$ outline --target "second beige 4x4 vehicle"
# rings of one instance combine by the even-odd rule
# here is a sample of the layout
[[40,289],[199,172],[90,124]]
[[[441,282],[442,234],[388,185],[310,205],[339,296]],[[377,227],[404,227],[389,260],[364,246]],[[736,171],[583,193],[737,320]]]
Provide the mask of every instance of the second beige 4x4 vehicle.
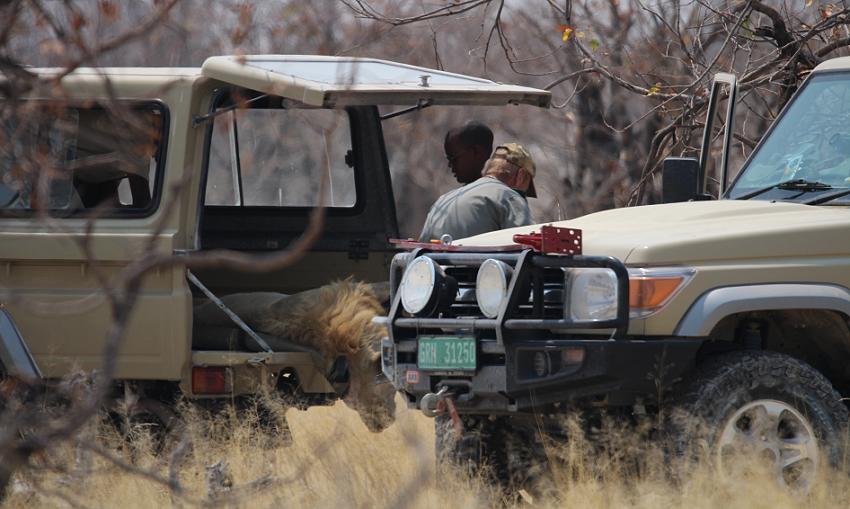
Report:
[[[307,255],[293,265],[269,273],[245,274],[221,267],[189,272],[180,265],[152,271],[145,277],[115,363],[115,397],[132,390],[138,403],[172,401],[179,394],[195,400],[227,400],[269,389],[290,393],[303,405],[333,401],[349,389],[346,363],[320,357],[319,345],[304,345],[300,338],[264,337],[237,316],[230,322],[205,323],[195,310],[221,304],[218,295],[264,292],[294,294],[350,277],[363,282],[385,281],[394,248],[386,240],[398,236],[396,214],[381,120],[434,105],[549,106],[549,92],[375,59],[266,55],[210,58],[199,68],[116,68],[78,69],[66,75],[55,69],[31,69],[36,84],[19,97],[0,103],[0,366],[6,376],[57,379],[71,373],[99,369],[112,316],[104,291],[153,242],[154,254],[175,255],[225,249],[248,253],[270,253],[286,248],[303,234],[313,210],[326,203],[324,228]],[[319,192],[323,178],[327,183],[326,200]]]
[[[392,308],[386,320],[390,333],[382,346],[384,371],[411,405],[437,417],[438,454],[461,461],[492,464],[500,475],[527,476],[527,463],[516,459],[536,455],[534,436],[542,429],[557,430],[559,419],[570,412],[604,409],[610,416],[667,415],[660,430],[675,451],[704,446],[719,463],[735,452],[765,459],[783,484],[807,487],[822,464],[842,465],[847,442],[848,411],[845,396],[850,390],[850,95],[850,58],[840,58],[818,65],[763,138],[731,183],[727,184],[729,124],[720,171],[720,200],[706,195],[706,158],[666,160],[663,178],[665,200],[681,202],[604,211],[564,222],[499,231],[457,241],[447,246],[412,244],[410,252],[397,255],[392,270]],[[719,76],[710,96],[715,104],[723,87],[729,87],[734,101],[734,76]]]

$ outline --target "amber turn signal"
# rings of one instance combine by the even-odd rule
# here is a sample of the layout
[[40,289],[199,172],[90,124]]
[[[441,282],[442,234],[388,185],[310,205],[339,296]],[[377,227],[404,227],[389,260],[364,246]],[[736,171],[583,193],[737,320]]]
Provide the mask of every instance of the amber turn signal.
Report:
[[662,306],[673,294],[681,285],[685,281],[685,276],[655,276],[653,277],[631,277],[629,283],[629,303],[630,309],[639,309],[644,310],[653,309]]

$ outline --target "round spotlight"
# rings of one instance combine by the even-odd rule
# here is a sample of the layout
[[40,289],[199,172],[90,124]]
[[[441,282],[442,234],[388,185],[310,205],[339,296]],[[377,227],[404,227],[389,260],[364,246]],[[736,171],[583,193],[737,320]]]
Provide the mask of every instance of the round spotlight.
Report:
[[507,295],[508,285],[512,276],[513,269],[505,263],[494,259],[487,259],[481,265],[478,271],[476,281],[476,298],[481,311],[487,318],[496,318]]
[[441,270],[431,258],[421,256],[413,260],[408,266],[403,275],[400,287],[402,306],[409,313],[415,315],[422,313],[434,302],[438,278],[441,274]]

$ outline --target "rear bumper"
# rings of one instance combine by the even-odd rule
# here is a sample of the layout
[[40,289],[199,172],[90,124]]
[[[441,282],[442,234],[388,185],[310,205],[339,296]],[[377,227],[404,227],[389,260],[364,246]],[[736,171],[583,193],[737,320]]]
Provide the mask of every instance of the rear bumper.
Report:
[[[317,354],[309,352],[271,352],[203,351],[192,351],[191,365],[187,366],[180,383],[182,392],[191,398],[210,399],[235,396],[261,394],[263,391],[280,387],[285,381],[281,377],[293,377],[293,387],[300,395],[330,397],[344,390],[343,386],[337,387],[332,384],[322,370],[326,368],[323,360]],[[228,386],[226,392],[219,394],[194,394],[192,386],[192,367],[223,367],[228,370],[227,375]]]
[[[629,405],[639,401],[649,404],[657,403],[671,385],[694,367],[697,353],[704,341],[697,339],[654,338],[648,339],[591,340],[577,339],[549,340],[545,339],[513,342],[503,346],[494,341],[478,340],[478,367],[474,373],[441,373],[419,370],[416,361],[417,340],[405,340],[395,344],[388,340],[384,342],[382,359],[385,372],[399,391],[406,395],[410,406],[418,405],[423,395],[447,386],[455,395],[456,408],[462,413],[506,413],[540,411],[557,403],[566,403],[589,399],[612,406]],[[539,351],[542,359],[558,359],[564,351],[583,351],[583,358],[580,363],[562,364],[559,369],[550,362],[546,375],[540,376],[531,361]]]

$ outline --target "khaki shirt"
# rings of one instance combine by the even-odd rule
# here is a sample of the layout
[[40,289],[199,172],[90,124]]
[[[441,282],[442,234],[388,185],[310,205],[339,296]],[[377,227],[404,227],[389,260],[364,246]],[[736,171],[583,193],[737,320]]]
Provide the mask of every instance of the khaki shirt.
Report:
[[440,239],[443,234],[448,234],[455,240],[502,229],[533,224],[531,213],[526,199],[518,192],[510,188],[496,178],[483,177],[465,186],[442,195],[435,203],[430,210],[419,238],[423,242],[428,242],[433,239]]

